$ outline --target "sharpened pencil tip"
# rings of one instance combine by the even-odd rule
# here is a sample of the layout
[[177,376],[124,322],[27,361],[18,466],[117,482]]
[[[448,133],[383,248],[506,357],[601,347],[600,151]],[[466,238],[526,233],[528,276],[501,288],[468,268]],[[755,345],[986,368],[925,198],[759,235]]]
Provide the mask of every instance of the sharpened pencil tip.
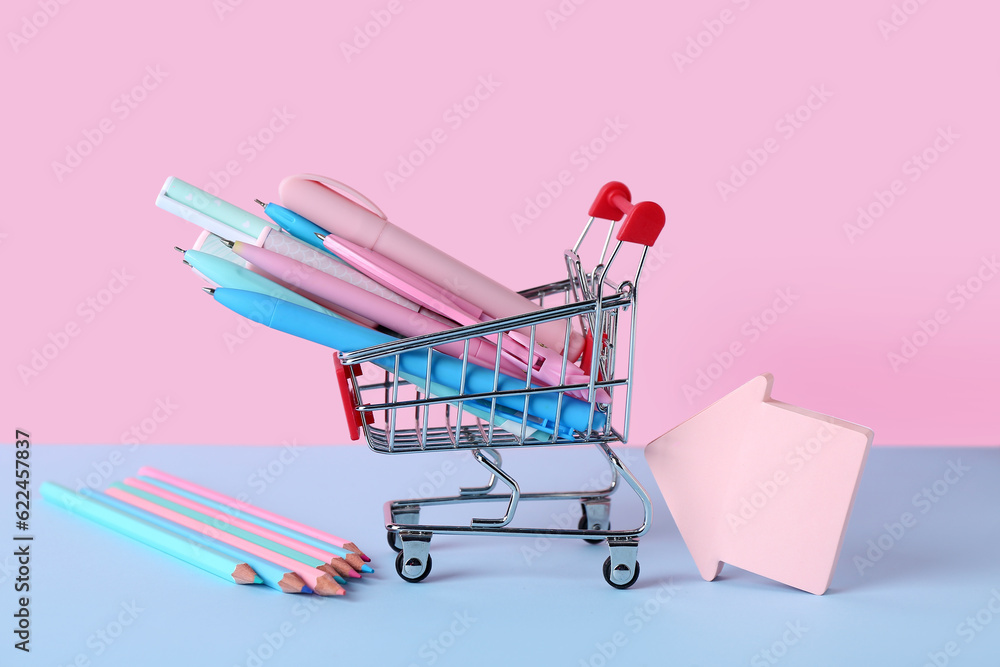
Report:
[[254,199],[254,202],[258,204],[262,207],[266,208],[266,204],[260,200],[258,199]]
[[215,288],[207,287],[203,287],[202,289],[208,294],[214,296],[215,290]]
[[234,247],[234,242],[230,241],[230,240],[222,238],[220,238],[220,242],[228,248],[231,249]]
[[326,236],[320,233],[316,232],[315,234],[321,241],[325,241]]

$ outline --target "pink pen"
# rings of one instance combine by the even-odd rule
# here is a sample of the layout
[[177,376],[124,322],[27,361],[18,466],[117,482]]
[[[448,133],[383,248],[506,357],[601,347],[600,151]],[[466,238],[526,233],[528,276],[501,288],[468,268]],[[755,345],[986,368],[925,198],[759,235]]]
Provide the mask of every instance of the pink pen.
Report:
[[[453,327],[454,323],[445,324],[427,315],[425,309],[415,312],[334,277],[278,254],[247,243],[223,241],[234,253],[262,270],[286,283],[296,286],[309,293],[376,322],[405,336],[415,336],[445,331]],[[493,370],[496,362],[496,347],[482,338],[474,338],[469,341],[469,361]],[[464,342],[453,342],[440,345],[434,348],[461,359],[464,352]],[[516,376],[521,374],[521,367],[501,354],[501,371]]]
[[[362,248],[331,233],[322,238],[325,246],[358,270],[417,303],[450,318],[460,325],[465,326],[491,319],[479,309],[457,298],[412,272],[372,251]],[[536,344],[533,361],[532,378],[548,387],[563,384],[589,384],[589,375],[567,360],[564,382],[560,382],[563,356],[553,350]],[[527,373],[529,337],[515,331],[501,338],[502,357],[522,373]],[[596,391],[596,400],[601,403],[610,402],[610,396],[606,390],[599,387]],[[580,391],[567,393],[582,400],[588,400],[587,391]],[[493,368],[492,356],[485,367]]]
[[[352,200],[350,196],[371,205],[363,196],[340,183],[321,176],[306,174],[287,178],[278,186],[282,205],[342,238],[390,259],[453,293],[459,293],[494,318],[513,316],[539,310],[540,306],[391,223],[373,205],[367,206]],[[540,323],[536,327],[537,343],[563,353],[569,322],[558,320]],[[586,341],[581,333],[570,330],[567,354],[570,361],[578,359]]]

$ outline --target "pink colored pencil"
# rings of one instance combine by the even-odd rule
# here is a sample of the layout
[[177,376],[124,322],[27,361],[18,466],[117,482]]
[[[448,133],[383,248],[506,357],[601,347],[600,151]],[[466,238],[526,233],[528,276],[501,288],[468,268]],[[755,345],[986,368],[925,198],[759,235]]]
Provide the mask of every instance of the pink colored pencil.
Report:
[[156,486],[134,478],[126,478],[124,483],[175,503],[220,521],[252,533],[329,564],[343,576],[360,578],[361,574],[354,570],[338,555],[318,548],[260,526],[229,515]]
[[293,572],[303,579],[310,588],[320,596],[342,595],[346,592],[329,574],[233,535],[216,529],[209,525],[145,500],[118,488],[110,487],[105,493],[177,524],[196,531],[247,552],[270,561]]
[[190,492],[229,506],[246,513],[299,532],[338,547],[347,549],[356,553],[365,561],[369,562],[370,558],[366,555],[353,543],[325,532],[272,513],[203,487],[150,467],[142,467],[138,474],[154,478]]

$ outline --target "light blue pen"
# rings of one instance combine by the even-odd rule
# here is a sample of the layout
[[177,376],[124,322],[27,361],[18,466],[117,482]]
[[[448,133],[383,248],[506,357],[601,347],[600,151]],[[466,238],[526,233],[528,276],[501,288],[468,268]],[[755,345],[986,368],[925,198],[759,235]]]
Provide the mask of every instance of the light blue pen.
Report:
[[[353,351],[399,340],[391,336],[342,319],[335,319],[280,299],[242,290],[205,288],[216,301],[242,315],[272,328],[345,352]],[[469,393],[491,393],[495,391],[522,391],[525,387],[524,381],[504,374],[495,375],[493,371],[470,363],[464,368],[461,360],[434,351],[431,356],[430,381],[452,388],[462,386],[462,375],[465,370],[465,390]],[[591,412],[591,404],[565,395],[560,399],[552,392],[530,394],[527,407],[528,414],[553,424],[559,414],[560,436],[568,428],[586,432]],[[427,379],[427,352],[414,350],[399,353],[399,370],[422,380]],[[524,396],[502,395],[496,398],[497,403],[519,413],[524,409]],[[390,372],[396,370],[392,358],[380,358],[372,362]],[[593,427],[600,430],[605,424],[607,415],[598,411],[593,414]],[[543,388],[533,384],[531,388]]]
[[254,199],[256,203],[263,207],[266,215],[288,233],[299,240],[312,246],[332,256],[338,257],[328,249],[317,234],[326,237],[330,232],[302,216],[284,207],[274,203],[265,203],[258,199]]
[[178,247],[174,249],[184,254],[184,262],[208,280],[221,287],[250,291],[281,299],[304,307],[322,314],[337,318],[341,316],[290,290],[257,273],[226,259],[200,251],[192,250],[185,251]]

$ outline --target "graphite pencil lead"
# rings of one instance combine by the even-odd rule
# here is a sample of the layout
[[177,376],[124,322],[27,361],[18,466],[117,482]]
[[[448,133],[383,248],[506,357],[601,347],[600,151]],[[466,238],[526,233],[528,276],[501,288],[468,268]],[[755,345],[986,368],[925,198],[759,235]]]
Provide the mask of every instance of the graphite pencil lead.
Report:
[[184,253],[187,251],[177,246],[174,246],[174,250],[179,252],[183,254]]
[[204,291],[210,295],[214,296],[215,290],[215,288],[209,287],[205,286],[207,287],[202,287],[203,291]]
[[231,241],[223,238],[220,238],[220,242],[228,248],[231,249],[234,247],[234,242]]
[[258,199],[254,199],[254,202],[258,204],[262,207],[265,207],[266,209],[266,204],[260,200]]
[[316,232],[314,232],[317,237],[322,241],[325,241],[326,235]]

